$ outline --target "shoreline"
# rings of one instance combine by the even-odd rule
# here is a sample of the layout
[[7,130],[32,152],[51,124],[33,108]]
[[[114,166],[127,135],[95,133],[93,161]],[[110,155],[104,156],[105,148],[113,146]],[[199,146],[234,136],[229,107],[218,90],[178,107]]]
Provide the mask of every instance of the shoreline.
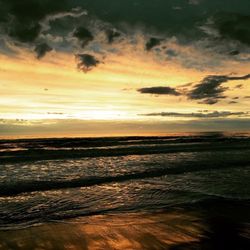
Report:
[[49,222],[42,225],[16,230],[0,230],[0,250],[13,249],[85,249],[108,249],[158,250],[207,249],[249,249],[250,243],[250,216],[249,212],[250,205],[248,201],[243,202],[220,200],[215,201],[208,201],[203,203],[170,208],[160,212],[150,213],[121,213],[106,215],[99,215],[83,217],[59,222]]

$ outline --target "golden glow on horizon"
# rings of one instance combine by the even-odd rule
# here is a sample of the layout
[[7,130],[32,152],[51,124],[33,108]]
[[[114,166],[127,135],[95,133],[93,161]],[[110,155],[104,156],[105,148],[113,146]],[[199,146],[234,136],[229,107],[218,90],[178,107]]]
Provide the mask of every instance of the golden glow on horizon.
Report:
[[[52,52],[40,61],[35,59],[32,53],[21,51],[18,58],[12,58],[1,55],[0,60],[1,67],[0,74],[0,91],[1,95],[0,104],[0,119],[50,120],[57,119],[104,120],[119,120],[123,121],[144,120],[188,120],[192,118],[158,117],[146,117],[139,115],[146,113],[174,112],[189,113],[196,112],[200,110],[212,110],[248,111],[249,99],[242,99],[240,103],[229,106],[227,102],[223,100],[214,107],[188,100],[184,97],[143,95],[137,92],[137,89],[142,87],[165,86],[176,87],[191,82],[199,82],[203,77],[213,73],[183,67],[173,62],[164,63],[151,56],[145,56],[145,52],[132,52],[128,50],[126,56],[122,54],[112,55],[102,64],[86,74],[77,70],[74,56],[70,54]],[[238,81],[237,84],[228,82],[224,85],[230,88],[227,93],[230,97],[250,95],[250,86],[244,81]],[[228,65],[226,65],[218,74],[228,74]],[[238,84],[244,84],[244,91],[240,89],[233,89]],[[242,75],[247,73],[248,67],[240,69]]]

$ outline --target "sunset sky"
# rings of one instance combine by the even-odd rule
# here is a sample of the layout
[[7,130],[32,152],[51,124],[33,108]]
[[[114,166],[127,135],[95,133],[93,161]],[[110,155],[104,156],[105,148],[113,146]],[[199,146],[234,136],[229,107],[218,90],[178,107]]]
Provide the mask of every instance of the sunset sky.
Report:
[[128,135],[162,134],[170,132],[214,131],[249,131],[250,127],[250,0],[244,0],[79,0],[62,0],[58,1],[40,0],[0,0],[0,137],[51,136]]

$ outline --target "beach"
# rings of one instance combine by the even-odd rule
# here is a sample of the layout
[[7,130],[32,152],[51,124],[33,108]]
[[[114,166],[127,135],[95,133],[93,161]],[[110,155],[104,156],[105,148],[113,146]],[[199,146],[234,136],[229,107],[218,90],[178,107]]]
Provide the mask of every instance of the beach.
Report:
[[165,249],[173,250],[192,249],[249,249],[250,229],[250,192],[249,188],[250,172],[250,141],[248,135],[201,134],[197,135],[158,137],[82,138],[5,140],[1,140],[2,149],[0,153],[1,162],[0,167],[0,249],[110,249],[160,250]]
[[52,222],[41,225],[36,225],[22,229],[16,230],[0,231],[0,249],[72,249],[133,249],[138,250],[149,249],[165,250],[198,249],[249,249],[250,243],[250,213],[249,215],[250,204],[226,200],[212,200],[194,206],[169,208],[168,211],[152,213],[134,213],[90,216],[76,219],[57,222]]

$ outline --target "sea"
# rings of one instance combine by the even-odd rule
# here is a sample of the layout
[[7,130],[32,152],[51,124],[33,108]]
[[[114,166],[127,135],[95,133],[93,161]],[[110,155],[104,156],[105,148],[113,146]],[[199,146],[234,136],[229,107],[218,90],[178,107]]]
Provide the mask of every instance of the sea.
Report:
[[[0,139],[0,231],[10,231],[39,226],[50,223],[65,223],[75,220],[78,224],[80,218],[89,218],[99,216],[121,216],[125,215],[165,213],[174,208],[182,208],[202,206],[204,210],[208,206],[216,208],[217,204],[223,211],[223,204],[242,204],[249,207],[250,195],[250,133],[233,133],[211,132],[205,133],[182,134],[159,136],[147,136],[88,138],[58,138]],[[250,220],[245,215],[245,225],[249,230]],[[165,249],[163,248],[150,248],[154,249]]]

